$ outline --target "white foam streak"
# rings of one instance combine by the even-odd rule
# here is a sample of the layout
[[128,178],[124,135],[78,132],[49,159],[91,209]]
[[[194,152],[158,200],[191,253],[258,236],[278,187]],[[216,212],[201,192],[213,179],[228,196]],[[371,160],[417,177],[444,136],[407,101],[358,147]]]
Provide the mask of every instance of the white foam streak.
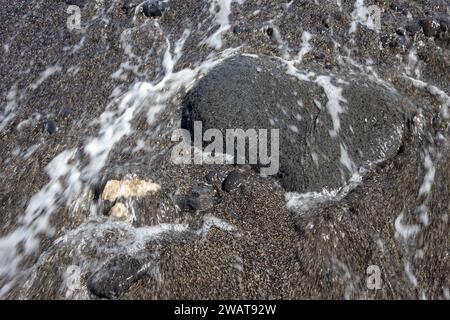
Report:
[[61,71],[63,69],[59,66],[57,65],[48,68],[44,71],[42,72],[40,76],[30,87],[34,90],[36,89],[44,82],[50,77],[54,74]]
[[302,41],[301,48],[298,55],[298,61],[301,63],[305,55],[311,51],[312,49],[312,47],[310,43],[309,44],[310,41],[313,37],[311,33],[305,31],[302,35]]
[[211,0],[210,10],[210,14],[214,16],[214,24],[219,27],[211,36],[206,39],[206,43],[213,48],[217,50],[221,49],[223,44],[222,38],[222,34],[226,31],[230,29],[229,16],[231,13],[231,6],[234,1],[239,4],[243,4],[246,0]]
[[378,32],[381,30],[381,14],[379,6],[373,5],[369,6],[365,6],[364,0],[356,0],[352,14],[352,23],[349,32],[350,34],[357,31],[358,24],[365,26],[369,29]]
[[409,261],[406,261],[405,264],[405,272],[407,276],[408,279],[414,288],[415,288],[418,286],[418,282],[416,277],[414,275],[411,269],[411,265]]
[[340,145],[340,151],[341,155],[340,160],[341,164],[352,174],[356,173],[357,171],[357,167],[349,155],[347,151],[347,147],[342,143]]
[[[18,268],[24,257],[37,249],[39,245],[38,235],[42,233],[51,234],[51,229],[49,223],[50,217],[56,209],[58,200],[64,194],[71,197],[76,197],[81,188],[81,184],[78,182],[79,172],[76,167],[76,164],[72,165],[68,163],[74,156],[75,150],[68,150],[61,153],[50,162],[46,169],[49,176],[50,180],[42,189],[31,198],[23,216],[19,219],[18,223],[20,227],[4,237],[0,239],[0,277],[12,276],[18,272]],[[72,183],[69,188],[65,189],[60,179],[68,176]],[[19,252],[18,244],[23,244],[24,252]]]
[[426,173],[422,184],[419,191],[419,195],[422,195],[430,193],[434,182],[435,177],[436,169],[432,160],[429,152],[426,152],[424,160],[424,168],[426,169]]
[[422,88],[427,90],[431,95],[438,97],[442,104],[441,108],[441,112],[442,116],[446,119],[450,118],[449,112],[450,104],[450,97],[442,90],[435,86],[414,78],[410,77],[405,77],[410,80],[413,84],[415,86],[418,88]]
[[14,118],[15,114],[15,112],[18,106],[18,102],[20,98],[18,90],[17,83],[15,83],[10,89],[7,94],[6,99],[6,107],[5,105],[3,114],[0,114],[0,131],[4,129],[9,122]]
[[396,218],[395,223],[395,225],[396,237],[400,237],[405,241],[411,238],[416,236],[420,231],[422,226],[418,225],[408,225],[403,223],[404,215],[404,213],[402,213]]
[[316,207],[321,204],[331,201],[339,201],[343,199],[348,193],[361,183],[362,179],[361,173],[355,172],[351,177],[349,181],[342,188],[330,190],[324,189],[320,192],[311,192],[305,193],[291,192],[285,193],[286,208],[301,215],[306,214],[310,210]]
[[[342,93],[344,88],[334,85],[332,82],[332,78],[328,76],[320,76],[314,81],[322,87],[326,95],[328,100],[326,106],[327,110],[330,115],[332,119],[333,124],[333,128],[330,132],[331,137],[337,137],[338,133],[340,129],[340,120],[339,115],[345,111],[342,104],[347,102]],[[338,83],[344,83],[346,82],[340,81]]]

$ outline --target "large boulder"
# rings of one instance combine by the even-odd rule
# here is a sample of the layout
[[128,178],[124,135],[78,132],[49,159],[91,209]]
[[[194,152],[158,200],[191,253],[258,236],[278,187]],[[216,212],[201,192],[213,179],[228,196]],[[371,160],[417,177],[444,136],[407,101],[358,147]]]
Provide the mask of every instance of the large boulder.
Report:
[[212,128],[220,129],[223,133],[225,129],[279,129],[280,167],[278,177],[287,191],[305,192],[339,188],[362,166],[373,162],[387,159],[396,155],[401,145],[408,117],[415,108],[411,102],[383,84],[362,75],[339,76],[316,72],[299,71],[274,58],[239,55],[226,60],[207,73],[186,96],[183,103],[182,120],[182,127],[193,132],[194,121],[202,121],[203,131]]

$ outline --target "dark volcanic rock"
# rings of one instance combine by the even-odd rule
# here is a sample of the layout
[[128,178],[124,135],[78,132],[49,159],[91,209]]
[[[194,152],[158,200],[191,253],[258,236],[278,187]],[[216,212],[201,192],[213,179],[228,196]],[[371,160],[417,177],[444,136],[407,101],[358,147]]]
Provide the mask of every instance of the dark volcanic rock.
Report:
[[450,28],[450,17],[442,17],[439,21],[441,32],[448,32]]
[[97,271],[88,279],[87,286],[90,291],[96,296],[100,298],[115,298],[119,297],[136,281],[145,275],[146,273],[143,262],[135,258],[125,255],[121,255],[114,258],[107,263]]
[[44,129],[47,133],[52,134],[56,133],[57,129],[57,126],[55,121],[51,119],[47,120],[46,120],[44,124]]
[[161,17],[164,11],[165,12],[168,8],[167,3],[166,3],[162,1],[154,0],[150,0],[143,3],[143,12],[145,16],[150,17]]
[[414,35],[418,32],[421,28],[420,24],[418,22],[414,22],[412,23],[411,23],[406,26],[405,25],[405,29],[409,34]]
[[230,193],[234,191],[240,187],[242,185],[243,181],[242,176],[239,170],[233,170],[227,177],[224,181],[222,185],[223,190]]
[[[267,57],[259,58],[244,56],[237,56],[227,60],[210,71],[190,92],[186,97],[183,104],[182,127],[192,131],[194,121],[202,121],[203,129],[216,128],[221,130],[230,129],[280,129],[280,166],[279,177],[284,187],[290,191],[318,191],[325,187],[334,188],[341,186],[358,168],[368,162],[386,159],[395,155],[401,144],[403,133],[410,109],[414,109],[413,105],[394,91],[363,77],[353,77],[351,81],[340,80],[333,76],[315,76],[305,80],[299,80],[286,74],[286,67],[276,60]],[[337,136],[332,136],[331,132],[337,125],[341,126]],[[337,113],[340,107],[344,108],[342,113]],[[342,89],[342,98],[338,95]]]

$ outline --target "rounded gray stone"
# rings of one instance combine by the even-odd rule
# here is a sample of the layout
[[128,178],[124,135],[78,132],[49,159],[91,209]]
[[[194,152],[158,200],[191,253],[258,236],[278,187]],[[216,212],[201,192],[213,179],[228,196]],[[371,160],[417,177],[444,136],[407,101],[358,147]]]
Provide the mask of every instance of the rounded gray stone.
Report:
[[[185,97],[182,110],[182,127],[192,132],[194,121],[201,121],[203,131],[212,128],[219,129],[225,134],[225,129],[279,129],[279,158],[280,166],[278,177],[286,190],[302,192],[319,191],[325,188],[334,189],[343,185],[359,167],[374,161],[384,160],[394,156],[400,147],[409,116],[415,108],[411,102],[386,86],[371,80],[367,76],[354,75],[347,77],[318,73],[305,79],[288,75],[286,65],[271,57],[253,57],[240,55],[227,59],[205,75]],[[338,115],[340,129],[335,137],[330,134],[335,125],[327,104],[333,96],[333,88],[341,88],[343,101],[339,102],[344,111]],[[326,80],[321,82],[317,80],[319,76]]]

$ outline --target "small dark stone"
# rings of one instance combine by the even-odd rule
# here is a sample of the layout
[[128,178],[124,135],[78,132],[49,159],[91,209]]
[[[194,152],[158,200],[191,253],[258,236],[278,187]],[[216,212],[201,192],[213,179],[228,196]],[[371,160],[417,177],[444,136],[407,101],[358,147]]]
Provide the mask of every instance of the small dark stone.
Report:
[[450,18],[448,19],[442,18],[439,20],[440,28],[441,32],[445,32],[444,33],[450,30]]
[[392,39],[389,43],[389,47],[392,48],[396,48],[400,47],[401,44],[400,39],[396,38]]
[[161,1],[155,0],[150,0],[143,3],[143,12],[145,16],[150,17],[161,17],[164,12],[168,9],[168,7],[167,3]]
[[273,28],[272,27],[268,27],[270,28],[267,28],[266,32],[269,37],[272,37],[274,32]]
[[421,27],[419,23],[415,22],[415,23],[408,24],[405,28],[405,29],[409,34],[414,35],[419,31]]
[[242,176],[239,170],[234,170],[229,174],[225,180],[222,185],[223,190],[229,193],[233,192],[241,186],[243,181]]
[[400,28],[396,30],[396,34],[400,36],[405,36],[406,33],[404,29]]
[[333,13],[333,16],[334,20],[338,21],[342,21],[343,20],[343,16],[341,12],[339,11],[337,11]]
[[331,24],[332,21],[331,21],[330,17],[327,17],[322,20],[322,24],[327,28],[330,28]]
[[394,40],[389,42],[389,47],[392,48],[398,47],[398,43]]
[[234,26],[233,29],[233,33],[236,34],[240,33],[241,32],[241,28],[238,26]]
[[425,36],[430,37],[434,37],[436,36],[439,29],[440,29],[440,25],[434,20],[430,18],[425,19],[421,20],[420,24],[421,24]]
[[52,134],[56,133],[57,129],[57,126],[55,121],[51,119],[49,119],[45,121],[44,126],[44,131],[45,131],[50,134]]
[[99,298],[106,298],[111,299],[120,297],[132,284],[146,274],[146,270],[142,261],[127,255],[121,255],[112,259],[98,270],[88,279],[87,284],[89,291]]

